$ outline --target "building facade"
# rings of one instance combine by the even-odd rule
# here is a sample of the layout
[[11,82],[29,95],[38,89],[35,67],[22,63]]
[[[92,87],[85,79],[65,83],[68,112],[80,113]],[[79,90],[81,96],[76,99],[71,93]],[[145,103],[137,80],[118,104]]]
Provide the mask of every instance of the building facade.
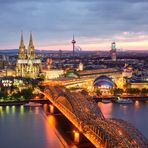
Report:
[[42,68],[41,59],[37,59],[35,55],[35,51],[33,43],[32,33],[30,33],[30,39],[28,49],[27,51],[24,43],[23,34],[22,32],[21,36],[21,38],[18,54],[18,58],[16,64],[16,76],[26,77],[35,78],[39,76],[41,72]]

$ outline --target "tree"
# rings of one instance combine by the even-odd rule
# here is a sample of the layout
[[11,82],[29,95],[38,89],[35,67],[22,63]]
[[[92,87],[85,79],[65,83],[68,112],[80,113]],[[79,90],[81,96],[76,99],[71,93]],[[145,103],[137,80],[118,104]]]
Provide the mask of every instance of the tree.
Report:
[[10,96],[15,99],[19,99],[21,97],[21,93],[19,92],[15,93],[14,93]]
[[0,99],[5,99],[7,96],[2,92],[0,92]]
[[33,98],[34,96],[33,92],[32,94],[33,90],[29,88],[27,89],[25,89],[21,91],[21,96],[25,97],[24,98],[24,99],[29,100]]
[[130,88],[126,89],[126,92],[130,94],[139,94],[140,93],[140,89],[136,88]]
[[144,88],[141,90],[141,94],[146,95],[148,94],[148,89]]
[[117,88],[116,87],[113,91],[114,95],[121,95],[123,93],[123,89]]
[[97,96],[101,96],[102,94],[100,90],[98,88],[96,91]]

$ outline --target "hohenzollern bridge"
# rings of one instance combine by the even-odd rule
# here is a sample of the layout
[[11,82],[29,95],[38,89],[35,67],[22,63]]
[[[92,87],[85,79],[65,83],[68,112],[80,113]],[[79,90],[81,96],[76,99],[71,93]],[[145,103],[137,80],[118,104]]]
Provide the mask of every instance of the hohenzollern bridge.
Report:
[[106,119],[103,115],[101,111],[98,107],[97,104],[90,96],[83,92],[72,92],[68,89],[63,86],[54,85],[56,86],[45,85],[43,89],[37,89],[39,93],[43,94],[71,123],[96,147],[101,148],[148,148],[148,139],[145,138],[140,131],[139,131],[131,124],[127,122],[120,119]]

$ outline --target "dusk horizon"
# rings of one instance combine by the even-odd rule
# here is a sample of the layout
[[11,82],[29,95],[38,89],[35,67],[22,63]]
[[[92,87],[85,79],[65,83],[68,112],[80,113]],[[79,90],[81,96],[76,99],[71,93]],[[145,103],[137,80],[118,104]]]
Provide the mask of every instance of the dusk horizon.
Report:
[[148,63],[148,0],[0,0],[0,102],[0,135],[1,139],[0,143],[2,148],[104,148],[148,148]]
[[148,50],[148,23],[146,19],[148,12],[147,13],[148,3],[144,0],[138,0],[134,1],[130,0],[123,1],[119,0],[112,0],[109,2],[106,0],[100,0],[98,1],[94,0],[90,1],[86,0],[81,1],[75,0],[70,1],[66,0],[58,1],[60,0],[45,0],[41,2],[32,0],[28,1],[22,1],[14,0],[13,2],[9,0],[1,0],[0,13],[1,22],[0,35],[0,49],[14,49],[18,48],[20,41],[21,29],[24,33],[24,40],[27,49],[29,38],[29,32],[32,31],[35,48],[42,50],[44,49],[49,50],[68,50],[72,49],[71,42],[73,33],[75,34],[75,38],[77,45],[83,49],[81,50],[110,50],[112,41],[117,43],[117,49],[130,50]]

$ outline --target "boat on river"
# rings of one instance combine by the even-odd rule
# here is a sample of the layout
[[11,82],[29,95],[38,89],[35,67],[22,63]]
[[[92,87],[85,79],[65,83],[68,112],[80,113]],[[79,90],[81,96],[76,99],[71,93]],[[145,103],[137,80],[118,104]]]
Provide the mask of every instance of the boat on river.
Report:
[[127,98],[127,99],[122,98],[118,97],[115,101],[116,103],[123,104],[132,104],[134,102],[132,100]]
[[42,106],[42,104],[33,102],[29,102],[29,103],[24,104],[24,106],[37,107]]

